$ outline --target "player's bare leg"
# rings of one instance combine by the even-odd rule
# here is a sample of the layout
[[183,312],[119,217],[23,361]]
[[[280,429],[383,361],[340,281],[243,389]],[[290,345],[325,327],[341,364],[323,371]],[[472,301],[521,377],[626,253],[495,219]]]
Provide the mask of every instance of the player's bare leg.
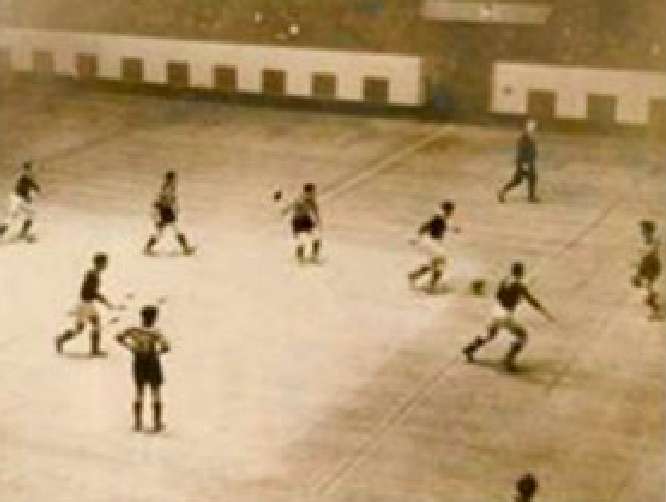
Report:
[[155,385],[151,385],[151,392],[153,411],[153,417],[154,431],[158,432],[164,429],[164,424],[162,420],[162,404],[159,386]]
[[19,233],[18,238],[19,239],[27,239],[29,236],[29,231],[32,226],[33,222],[32,219],[27,219],[23,221],[22,227]]
[[143,427],[143,411],[144,385],[140,385],[136,384],[136,397],[132,407],[134,422],[134,431],[141,431]]
[[177,240],[182,249],[184,255],[192,255],[196,251],[195,247],[190,245],[185,235],[181,232],[177,232],[176,235]]
[[67,329],[61,334],[56,337],[55,344],[57,353],[62,353],[63,345],[68,341],[72,339],[83,332],[85,325],[82,321],[77,321],[74,329]]
[[98,316],[93,316],[90,320],[92,327],[90,338],[90,356],[99,356],[104,355],[104,352],[100,350],[101,332],[100,320]]
[[525,329],[521,327],[515,327],[511,330],[516,339],[511,345],[509,350],[505,356],[504,363],[505,368],[509,371],[515,371],[516,369],[515,360],[517,356],[523,349],[527,341],[527,333]]
[[481,347],[495,338],[499,332],[499,327],[497,323],[491,323],[487,329],[487,333],[486,337],[477,337],[469,344],[463,348],[462,352],[466,357],[468,362],[474,362],[474,355],[477,350],[481,348]]
[[412,284],[422,276],[428,272],[432,269],[432,265],[430,264],[426,264],[428,265],[423,265],[412,271],[408,274],[408,278],[410,283]]
[[428,288],[429,292],[435,292],[438,283],[443,275],[444,260],[438,258],[433,260],[430,266],[430,270],[432,271]]

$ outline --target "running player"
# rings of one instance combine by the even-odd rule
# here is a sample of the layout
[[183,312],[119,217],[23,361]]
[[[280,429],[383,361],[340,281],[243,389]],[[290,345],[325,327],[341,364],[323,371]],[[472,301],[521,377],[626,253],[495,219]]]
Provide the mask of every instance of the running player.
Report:
[[283,215],[290,213],[292,214],[291,224],[293,235],[296,241],[295,256],[299,262],[303,262],[305,258],[305,253],[306,247],[310,247],[310,254],[312,261],[317,261],[321,248],[321,238],[319,233],[319,229],[321,225],[318,204],[316,200],[316,186],[312,183],[307,183],[303,185],[303,191],[301,195],[282,210]]
[[179,229],[177,225],[178,211],[177,188],[177,174],[173,171],[168,171],[165,175],[159,194],[153,204],[153,212],[156,230],[156,233],[150,236],[144,248],[145,255],[152,255],[154,246],[159,242],[166,227],[171,227],[182,250],[185,255],[192,255],[197,249],[189,244],[186,237]]
[[654,221],[648,220],[642,220],[640,224],[642,240],[642,245],[640,251],[640,258],[635,275],[633,276],[632,281],[636,287],[640,288],[645,287],[647,294],[645,301],[646,305],[651,309],[649,320],[663,320],[663,314],[659,298],[659,294],[655,289],[655,284],[660,275],[661,270],[660,251],[661,242],[656,232],[656,225]]
[[429,220],[423,223],[418,230],[418,238],[409,240],[411,244],[418,245],[424,250],[429,257],[429,263],[420,266],[408,274],[409,281],[412,286],[423,275],[430,272],[429,291],[434,292],[437,285],[443,274],[443,269],[447,261],[443,241],[448,229],[458,233],[461,228],[450,225],[450,221],[455,209],[455,202],[447,200],[440,204],[440,211]]
[[148,305],[143,307],[140,313],[142,321],[141,326],[129,328],[117,335],[116,340],[133,353],[134,358],[133,365],[133,375],[136,391],[136,396],[133,404],[134,428],[137,432],[143,429],[143,404],[145,387],[149,385],[152,400],[154,432],[160,432],[164,427],[162,420],[162,403],[160,390],[164,380],[160,360],[160,355],[166,353],[170,350],[169,343],[155,326],[159,312],[156,306]]
[[18,239],[25,240],[29,242],[34,241],[34,235],[30,234],[30,228],[32,227],[35,213],[33,202],[33,193],[40,193],[40,188],[34,178],[31,161],[26,161],[23,164],[21,173],[16,182],[13,190],[9,196],[10,200],[8,218],[4,223],[0,224],[0,237],[4,236],[13,225],[20,222],[21,228],[18,234]]
[[501,281],[496,294],[497,303],[495,307],[491,321],[487,328],[487,337],[479,337],[463,348],[462,352],[467,358],[468,362],[473,362],[475,352],[481,347],[495,338],[501,329],[506,329],[513,335],[515,339],[504,359],[504,364],[507,370],[515,370],[515,359],[524,347],[527,341],[527,330],[515,317],[515,310],[523,299],[542,314],[549,320],[555,320],[543,305],[531,294],[524,283],[524,265],[520,262],[515,262],[511,268],[511,274]]
[[93,258],[93,268],[86,272],[83,281],[80,294],[80,302],[74,311],[75,319],[75,328],[67,330],[56,337],[55,344],[57,353],[62,353],[64,343],[70,340],[84,331],[87,323],[91,326],[90,343],[90,356],[100,356],[105,354],[100,349],[101,330],[100,317],[96,307],[95,302],[101,303],[110,309],[119,308],[112,305],[100,291],[101,277],[102,272],[107,268],[108,262],[108,258],[106,254],[102,253],[96,253]]

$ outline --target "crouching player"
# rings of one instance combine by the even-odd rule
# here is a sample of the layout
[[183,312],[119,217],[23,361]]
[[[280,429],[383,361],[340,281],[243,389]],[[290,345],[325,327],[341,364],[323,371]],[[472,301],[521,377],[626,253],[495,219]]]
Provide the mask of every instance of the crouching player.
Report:
[[169,351],[170,347],[166,339],[155,327],[159,311],[156,306],[148,305],[141,308],[141,313],[142,326],[129,328],[117,335],[116,340],[133,353],[134,358],[133,365],[133,374],[136,390],[136,397],[133,403],[134,429],[139,432],[143,427],[143,404],[145,387],[149,385],[152,399],[154,432],[160,432],[164,426],[162,420],[162,403],[160,393],[160,389],[163,382],[163,378],[160,360],[160,355]]
[[502,280],[496,294],[497,304],[495,308],[491,322],[488,326],[486,337],[477,337],[461,350],[469,362],[473,362],[475,352],[484,345],[494,339],[502,328],[508,330],[515,338],[504,359],[505,368],[510,371],[515,370],[515,360],[517,356],[523,349],[527,341],[527,330],[515,317],[515,311],[519,304],[524,299],[533,307],[545,316],[549,321],[555,321],[552,316],[529,291],[523,282],[524,272],[524,266],[521,262],[517,262],[512,265],[511,274]]

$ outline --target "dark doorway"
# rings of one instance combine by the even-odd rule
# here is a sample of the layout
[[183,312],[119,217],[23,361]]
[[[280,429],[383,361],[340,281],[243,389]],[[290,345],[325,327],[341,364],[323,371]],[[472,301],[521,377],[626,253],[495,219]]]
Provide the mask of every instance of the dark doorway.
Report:
[[319,99],[335,99],[337,95],[337,77],[335,74],[319,73],[312,74],[312,89],[311,87],[312,96]]
[[384,105],[388,103],[389,99],[389,82],[387,78],[373,77],[367,77],[364,79],[363,92],[364,100],[368,103],[373,104]]
[[167,84],[172,89],[186,89],[189,85],[189,65],[184,62],[167,62]]
[[76,59],[76,69],[78,78],[83,81],[93,80],[97,78],[98,74],[98,63],[97,56],[93,54],[77,54]]
[[551,91],[535,90],[530,90],[528,93],[528,106],[527,108],[529,117],[535,119],[540,123],[547,123],[551,121],[555,118],[555,107],[556,97],[555,93]]
[[139,84],[144,82],[144,69],[143,60],[139,58],[122,58],[122,81],[129,84]]
[[268,96],[284,96],[286,93],[286,72],[282,70],[264,69],[262,75],[262,83],[263,93]]
[[216,90],[225,93],[233,93],[237,92],[237,69],[232,66],[227,66],[219,65],[214,67],[214,85]]
[[587,101],[587,114],[590,124],[603,131],[609,130],[616,125],[616,121],[615,117],[617,100],[616,96],[604,95],[589,95]]

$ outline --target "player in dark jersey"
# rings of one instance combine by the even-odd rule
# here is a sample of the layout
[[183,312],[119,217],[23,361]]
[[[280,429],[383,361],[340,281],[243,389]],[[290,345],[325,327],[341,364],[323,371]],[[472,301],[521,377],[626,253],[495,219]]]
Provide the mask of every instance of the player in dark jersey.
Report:
[[524,347],[527,341],[527,331],[515,317],[515,311],[518,305],[524,300],[550,320],[555,320],[552,316],[530,292],[524,283],[524,265],[520,262],[515,262],[511,268],[511,274],[501,281],[496,294],[496,303],[491,322],[488,326],[486,337],[478,337],[461,350],[469,362],[473,362],[475,352],[481,347],[495,338],[501,329],[506,329],[515,337],[514,341],[504,359],[504,363],[507,370],[515,370],[515,358]]
[[429,263],[420,266],[408,274],[409,283],[413,285],[422,275],[430,272],[429,290],[434,292],[437,284],[443,275],[443,269],[447,261],[444,245],[444,237],[449,230],[456,232],[460,232],[459,227],[452,226],[450,221],[455,210],[455,202],[447,200],[440,204],[440,212],[421,225],[418,230],[418,239],[411,239],[410,243],[417,246],[425,252],[429,259]]
[[632,279],[633,284],[639,288],[645,287],[647,294],[645,300],[646,305],[651,309],[649,320],[663,320],[663,309],[659,298],[659,294],[655,289],[655,284],[660,275],[661,271],[660,249],[661,243],[656,231],[656,222],[649,220],[644,220],[640,222],[642,241],[639,261],[636,272]]
[[15,184],[14,188],[9,197],[10,201],[9,206],[8,218],[4,223],[0,224],[0,237],[4,236],[12,225],[21,221],[21,228],[18,234],[18,239],[31,241],[35,238],[29,232],[33,224],[34,216],[35,212],[33,202],[33,193],[40,193],[40,187],[36,182],[32,170],[32,161],[27,161],[23,163],[22,171]]
[[134,425],[136,431],[142,430],[143,424],[143,404],[145,387],[150,386],[153,409],[154,428],[156,432],[163,429],[162,414],[162,404],[160,389],[164,381],[160,360],[160,355],[169,351],[170,347],[168,342],[158,329],[154,327],[159,313],[157,306],[147,305],[141,309],[142,326],[129,328],[117,335],[116,340],[133,353],[134,358],[133,363],[133,375],[136,391],[136,397],[133,403]]
[[537,148],[533,135],[536,125],[535,120],[528,120],[525,128],[518,140],[516,146],[516,157],[515,164],[516,168],[512,178],[498,193],[498,201],[501,203],[505,202],[505,196],[508,191],[521,184],[526,177],[528,185],[528,201],[532,203],[539,202],[536,193],[537,175],[536,170]]
[[75,319],[75,328],[66,330],[56,337],[55,344],[57,353],[61,353],[63,348],[64,343],[70,340],[84,331],[86,324],[90,324],[91,328],[90,341],[90,355],[95,356],[105,355],[100,349],[101,328],[100,323],[100,317],[95,304],[97,302],[101,303],[111,310],[115,308],[100,291],[101,275],[108,265],[108,258],[106,254],[102,253],[96,253],[93,258],[93,268],[86,272],[83,281],[80,293],[80,301],[74,311]]
[[514,502],[531,502],[533,499],[538,489],[538,482],[535,476],[531,473],[526,473],[516,481],[516,493],[514,497]]
[[175,171],[168,171],[165,175],[159,194],[153,204],[153,212],[156,230],[156,233],[150,236],[144,248],[145,255],[152,255],[154,246],[159,242],[166,227],[171,227],[177,240],[185,255],[192,255],[197,249],[189,244],[186,237],[179,229],[177,225],[178,213],[177,186],[177,177]]
[[291,223],[292,233],[296,241],[295,254],[298,261],[301,262],[305,259],[305,253],[306,247],[310,247],[310,255],[312,260],[316,261],[320,255],[322,241],[319,232],[321,222],[319,212],[318,204],[316,200],[316,186],[312,183],[306,183],[303,187],[303,191],[301,195],[282,210],[283,215],[290,213],[292,214]]

